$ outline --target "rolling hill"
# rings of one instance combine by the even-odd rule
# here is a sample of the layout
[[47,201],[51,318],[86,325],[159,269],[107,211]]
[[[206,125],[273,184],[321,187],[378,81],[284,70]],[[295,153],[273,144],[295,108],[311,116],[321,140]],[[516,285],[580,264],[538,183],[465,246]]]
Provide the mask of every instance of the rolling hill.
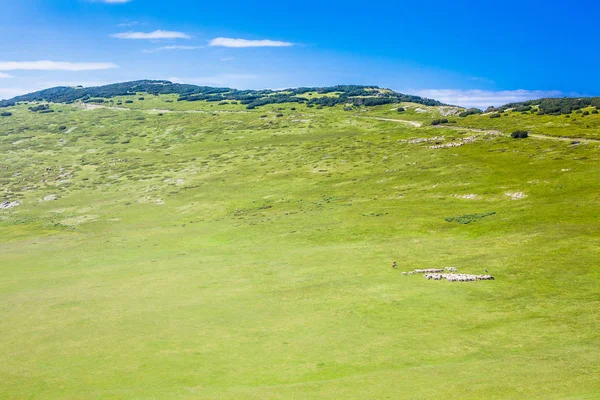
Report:
[[[566,115],[539,114],[540,103],[520,112],[513,107],[461,116],[465,109],[373,87],[344,86],[273,91],[237,91],[151,81],[139,81],[96,88],[54,88],[3,102],[0,130],[0,397],[8,399],[307,399],[457,398],[464,399],[591,399],[600,396],[599,290],[600,286],[600,118],[591,102]],[[472,275],[491,274],[495,280],[466,282],[426,279],[410,270],[450,268]],[[530,137],[513,140],[510,133],[526,129]]]

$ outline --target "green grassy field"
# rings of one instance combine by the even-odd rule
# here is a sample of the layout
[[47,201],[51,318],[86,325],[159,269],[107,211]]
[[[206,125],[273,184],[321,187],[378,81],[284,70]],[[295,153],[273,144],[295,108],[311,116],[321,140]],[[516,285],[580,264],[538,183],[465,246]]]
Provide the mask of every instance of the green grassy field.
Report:
[[[54,114],[32,114],[25,104],[7,109],[14,115],[0,118],[0,200],[21,203],[0,213],[0,399],[596,399],[600,397],[600,143],[529,139],[425,126],[438,116],[438,111],[397,113],[390,105],[348,112],[341,107],[318,109],[296,104],[272,105],[249,111],[243,105],[173,102],[174,96],[144,96],[146,100],[111,108],[84,109],[76,105],[53,105]],[[520,117],[544,135],[599,138],[599,124],[569,132],[545,128],[565,118],[517,115],[491,120],[482,115],[456,119],[459,126],[511,131]],[[400,275],[402,271],[447,266],[478,275],[486,269],[497,279],[487,282],[453,283]],[[469,225],[446,221],[446,217],[496,212]],[[376,116],[420,121],[423,127],[365,118]],[[431,145],[465,142],[461,147],[431,149]],[[390,268],[396,259],[400,270]]]

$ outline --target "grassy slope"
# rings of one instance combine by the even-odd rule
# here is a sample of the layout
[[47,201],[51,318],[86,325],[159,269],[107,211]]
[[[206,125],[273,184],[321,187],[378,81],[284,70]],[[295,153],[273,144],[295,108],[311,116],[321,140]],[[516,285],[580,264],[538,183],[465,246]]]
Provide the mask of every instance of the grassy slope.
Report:
[[[574,146],[564,142],[485,136],[459,148],[434,150],[398,140],[445,136],[447,141],[465,136],[458,131],[411,127],[361,118],[337,108],[320,110],[286,104],[283,118],[276,118],[278,105],[247,112],[241,106],[198,103],[164,103],[165,97],[147,98],[123,111],[104,109],[85,111],[69,106],[54,106],[62,112],[37,116],[22,106],[10,109],[15,115],[0,120],[0,177],[4,200],[21,200],[21,206],[0,211],[0,398],[147,399],[446,398],[595,398],[600,395],[599,338],[600,241],[598,145],[591,143]],[[482,273],[485,266],[497,281],[460,284],[427,281],[418,276],[404,277],[389,267],[395,258],[402,270],[453,265],[465,272]],[[498,214],[468,225],[445,222],[444,217],[494,211]],[[208,111],[164,113],[142,110],[169,108]],[[391,106],[357,115],[385,115]],[[526,198],[513,201],[506,192],[525,192]],[[75,175],[57,181],[61,166]],[[60,196],[57,201],[39,201],[50,193]],[[475,200],[458,197],[476,193]],[[430,114],[413,117],[426,121]]]
[[[533,134],[537,134],[567,138],[583,138],[600,140],[600,114],[591,114],[586,116],[572,112],[568,118],[564,115],[559,116],[545,115],[541,116],[529,113],[525,114],[518,112],[506,112],[499,118],[490,118],[490,114],[473,115],[463,118],[456,116],[447,116],[454,126],[502,131],[508,133],[518,130],[526,130]],[[405,113],[398,113],[395,106],[382,106],[373,108],[369,112],[360,114],[419,121],[428,124],[434,119],[443,117],[436,107],[429,107],[417,104],[411,104]],[[430,111],[426,113],[415,112],[417,108]],[[591,112],[595,108],[589,107],[581,110]]]

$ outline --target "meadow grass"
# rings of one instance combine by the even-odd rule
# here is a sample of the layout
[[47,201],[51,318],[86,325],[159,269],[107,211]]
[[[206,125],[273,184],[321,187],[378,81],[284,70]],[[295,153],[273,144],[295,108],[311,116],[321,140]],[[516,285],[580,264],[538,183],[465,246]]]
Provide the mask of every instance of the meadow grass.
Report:
[[[390,105],[352,113],[337,107],[319,110],[296,104],[270,105],[248,112],[243,106],[164,101],[173,97],[144,95],[145,100],[123,105],[124,111],[107,108],[84,110],[75,105],[53,105],[55,113],[38,115],[24,105],[10,108],[13,116],[0,119],[0,201],[19,201],[21,205],[0,212],[0,399],[383,399],[387,398],[470,399],[590,399],[600,397],[600,320],[599,145],[479,134],[474,141],[455,148],[429,149],[435,142],[450,143],[471,134],[450,129],[410,126],[360,117],[393,115]],[[428,281],[419,276],[401,276],[400,271],[446,266],[479,275],[485,268],[497,279],[487,282],[463,283]],[[423,121],[438,118],[434,108],[428,113],[407,112],[402,118]],[[447,221],[455,216],[490,214],[466,225]],[[497,128],[481,116],[460,122],[473,127]],[[173,110],[160,116],[155,110]],[[390,268],[396,259],[400,270]],[[511,121],[511,116],[492,123]]]

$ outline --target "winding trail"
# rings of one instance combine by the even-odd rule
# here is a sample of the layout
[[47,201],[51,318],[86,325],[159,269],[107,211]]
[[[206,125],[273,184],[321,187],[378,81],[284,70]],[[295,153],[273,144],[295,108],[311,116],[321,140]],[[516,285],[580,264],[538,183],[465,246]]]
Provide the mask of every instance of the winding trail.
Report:
[[422,123],[416,121],[404,120],[395,119],[378,117],[362,117],[361,115],[361,118],[366,118],[373,119],[381,121],[387,121],[391,122],[402,123],[416,127],[422,127]]

